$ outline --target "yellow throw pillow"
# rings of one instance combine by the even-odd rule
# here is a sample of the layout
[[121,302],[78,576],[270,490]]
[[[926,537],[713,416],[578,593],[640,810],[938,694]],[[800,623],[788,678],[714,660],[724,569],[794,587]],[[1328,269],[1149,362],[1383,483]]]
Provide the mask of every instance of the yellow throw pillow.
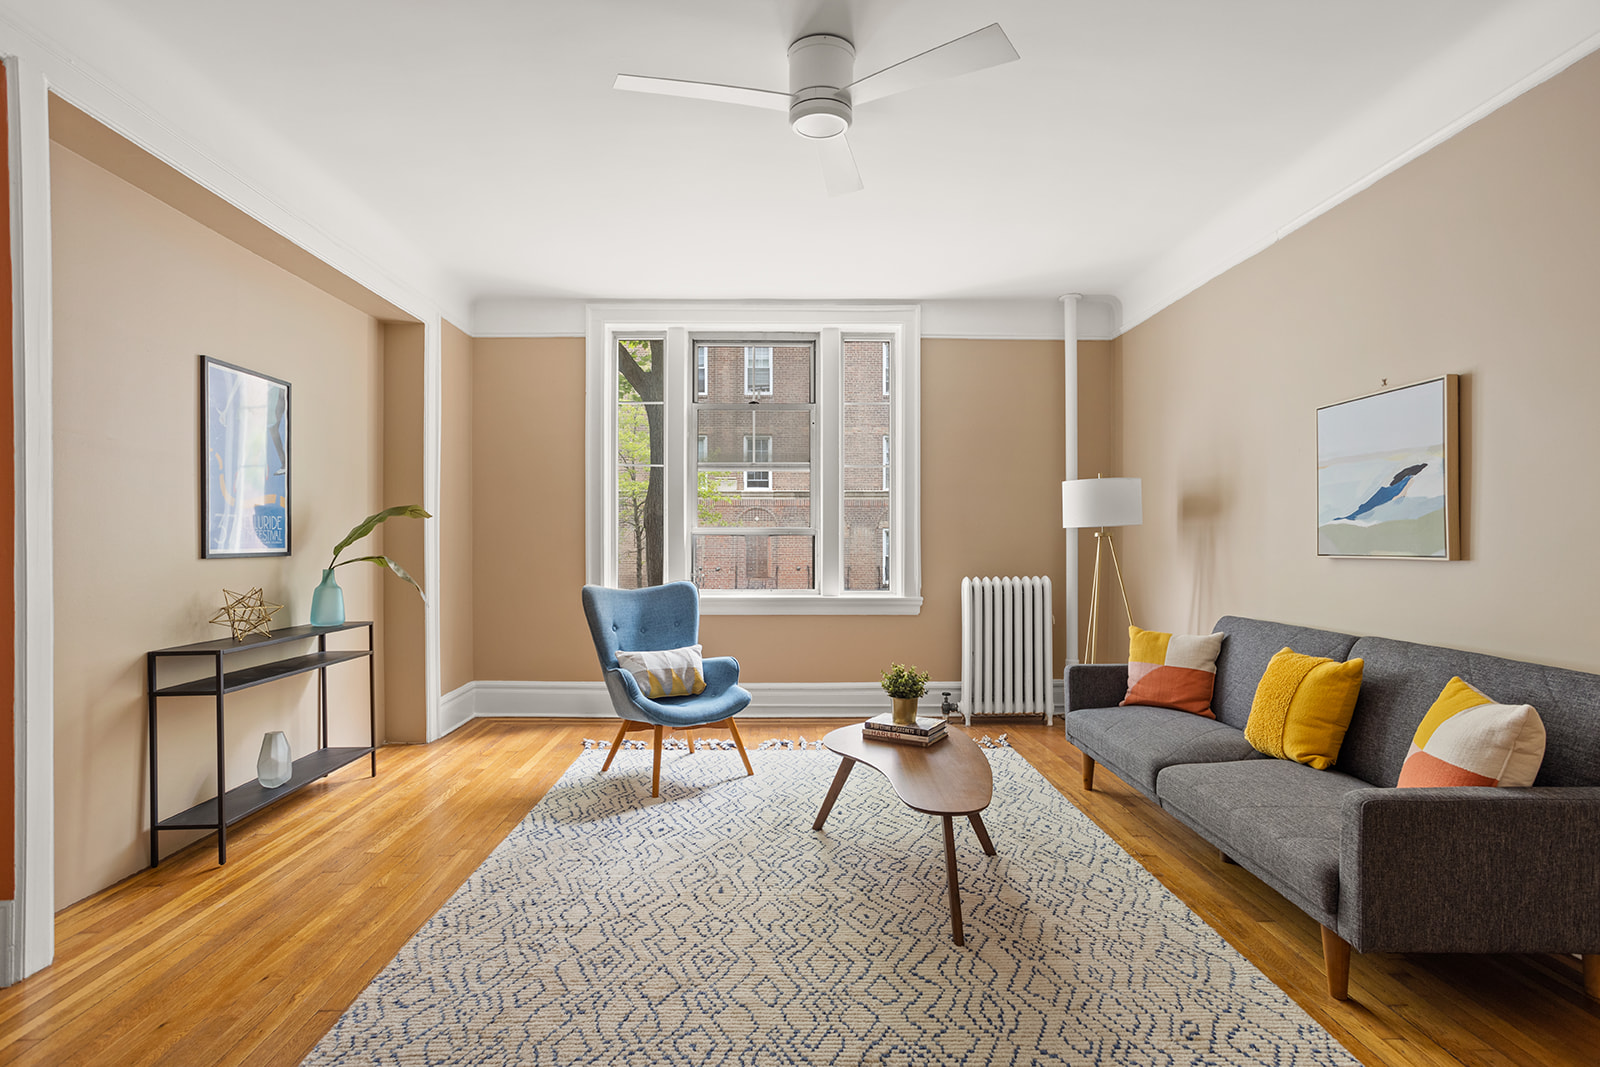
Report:
[[1333,766],[1351,718],[1361,684],[1363,661],[1359,658],[1344,662],[1302,655],[1286,647],[1273,656],[1258,685],[1245,730],[1246,740],[1257,750],[1269,756],[1301,762],[1320,770]]

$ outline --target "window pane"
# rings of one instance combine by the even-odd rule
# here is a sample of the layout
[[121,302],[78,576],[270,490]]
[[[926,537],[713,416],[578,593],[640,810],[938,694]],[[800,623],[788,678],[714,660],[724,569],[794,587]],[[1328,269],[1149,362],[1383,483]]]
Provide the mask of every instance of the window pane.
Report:
[[[696,435],[707,439],[703,462],[717,466],[743,464],[749,462],[809,465],[811,458],[811,416],[808,410],[765,410],[760,407],[716,408],[696,406]],[[764,439],[770,442],[768,456],[753,461],[747,453],[748,442]]]
[[721,534],[703,534],[694,536],[694,583],[703,590],[782,589],[810,590],[814,588],[814,539],[811,535]]
[[[813,349],[811,344],[798,342],[789,344],[759,345],[699,343],[695,349],[698,403],[746,403],[753,396],[776,403],[811,403],[813,398]],[[700,388],[700,368],[704,361],[704,387]]]
[[664,346],[661,340],[626,340],[618,342],[617,411],[617,568],[619,585],[625,589],[659,584],[664,581],[664,497],[663,396]]
[[622,588],[639,588],[663,583],[658,563],[653,571],[650,562],[660,559],[663,531],[663,510],[660,505],[664,473],[661,467],[618,466],[617,548],[618,585]]
[[809,470],[735,470],[702,468],[698,475],[697,498],[697,527],[808,528],[812,526],[811,479]]
[[866,591],[887,588],[887,580],[884,570],[884,533],[888,528],[889,514],[887,493],[879,493],[874,496],[847,495],[844,510],[845,533],[844,556],[844,583],[846,591]]
[[882,401],[888,394],[888,380],[889,342],[877,340],[847,340],[843,344],[843,382],[845,402],[860,401]]
[[843,435],[844,487],[846,492],[875,490],[881,492],[887,483],[886,472],[892,457],[886,452],[885,441],[890,432],[890,404],[880,399],[870,403],[846,403],[843,412]]

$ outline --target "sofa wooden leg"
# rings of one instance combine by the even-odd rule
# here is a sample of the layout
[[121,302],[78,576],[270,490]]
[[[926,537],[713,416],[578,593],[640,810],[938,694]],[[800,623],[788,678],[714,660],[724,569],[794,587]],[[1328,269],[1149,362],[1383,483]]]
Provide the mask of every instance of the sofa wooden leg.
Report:
[[1095,766],[1095,761],[1086,755],[1081,755],[1081,762],[1082,784],[1085,791],[1092,791]]
[[1322,941],[1328,992],[1335,1000],[1349,1000],[1348,985],[1351,946],[1333,930],[1323,925],[1322,930]]
[[1585,954],[1583,958],[1584,991],[1590,999],[1600,1000],[1600,954]]

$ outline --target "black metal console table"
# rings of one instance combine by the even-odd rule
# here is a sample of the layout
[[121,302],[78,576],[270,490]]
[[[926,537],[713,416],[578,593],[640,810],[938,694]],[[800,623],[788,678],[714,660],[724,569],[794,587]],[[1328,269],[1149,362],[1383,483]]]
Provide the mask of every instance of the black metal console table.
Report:
[[[217,831],[219,863],[226,863],[227,826],[365,756],[371,759],[370,775],[376,777],[375,698],[372,621],[354,621],[335,626],[297,626],[278,631],[269,637],[251,636],[242,641],[226,638],[147,652],[151,827],[151,867],[159,865],[158,835],[161,831],[211,829]],[[269,789],[257,781],[226,789],[225,698],[228,694],[313,670],[318,672],[319,749],[293,761],[293,773],[286,783]],[[159,698],[209,696],[215,697],[218,795],[167,819],[158,817],[158,704]],[[369,744],[362,747],[328,747],[327,669],[330,665],[363,658],[368,660],[369,700]],[[157,662],[168,657],[209,657],[215,662],[212,674],[198,679],[158,688]],[[317,652],[230,670],[226,660],[235,654],[316,638]],[[365,627],[369,638],[366,649],[327,650],[326,635]]]

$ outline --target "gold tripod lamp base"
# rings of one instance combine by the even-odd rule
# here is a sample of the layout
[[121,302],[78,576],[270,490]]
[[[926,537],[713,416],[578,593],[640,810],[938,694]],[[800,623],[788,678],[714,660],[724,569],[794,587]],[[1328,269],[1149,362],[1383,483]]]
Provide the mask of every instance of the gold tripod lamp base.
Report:
[[1099,594],[1103,549],[1109,549],[1124,607],[1131,623],[1131,616],[1125,584],[1113,540],[1107,528],[1142,524],[1142,499],[1140,478],[1091,478],[1062,482],[1063,527],[1070,529],[1095,528],[1096,547],[1089,612],[1082,663],[1095,663],[1099,625],[1100,598]]

